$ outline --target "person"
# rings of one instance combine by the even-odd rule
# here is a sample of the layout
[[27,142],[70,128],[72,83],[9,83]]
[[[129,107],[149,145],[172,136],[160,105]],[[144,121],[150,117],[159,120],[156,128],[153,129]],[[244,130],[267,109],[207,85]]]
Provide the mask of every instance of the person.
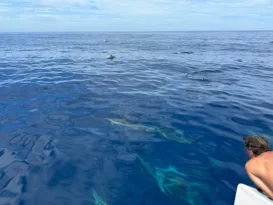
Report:
[[260,136],[248,136],[244,137],[245,148],[247,153],[250,158],[250,160],[246,163],[245,167],[247,173],[250,178],[258,188],[259,191],[259,189],[271,199],[273,199],[273,152],[270,147],[268,140],[264,137]]

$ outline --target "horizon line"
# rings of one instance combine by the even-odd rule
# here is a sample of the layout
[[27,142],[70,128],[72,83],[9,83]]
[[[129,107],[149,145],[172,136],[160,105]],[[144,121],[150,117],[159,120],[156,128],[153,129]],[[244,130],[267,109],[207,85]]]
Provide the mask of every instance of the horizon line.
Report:
[[0,31],[0,33],[145,33],[152,32],[150,33],[161,32],[273,32],[273,29],[265,29],[263,30],[181,30],[167,31],[161,30],[163,31],[158,30],[144,31],[146,30],[140,31]]

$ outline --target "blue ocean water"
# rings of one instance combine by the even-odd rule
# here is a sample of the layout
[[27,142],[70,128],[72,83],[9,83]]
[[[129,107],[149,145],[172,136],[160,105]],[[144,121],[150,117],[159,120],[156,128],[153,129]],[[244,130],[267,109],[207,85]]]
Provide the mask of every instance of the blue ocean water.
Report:
[[[272,143],[273,125],[273,46],[270,42],[273,38],[273,32],[164,32],[158,33],[0,33],[0,205],[63,205],[129,205],[185,205],[203,205],[207,204],[228,205],[233,204],[237,183],[243,183],[252,185],[245,172],[244,165],[247,159],[242,140],[243,136],[250,134],[261,134],[267,136]],[[117,57],[113,61],[106,58],[111,54]]]

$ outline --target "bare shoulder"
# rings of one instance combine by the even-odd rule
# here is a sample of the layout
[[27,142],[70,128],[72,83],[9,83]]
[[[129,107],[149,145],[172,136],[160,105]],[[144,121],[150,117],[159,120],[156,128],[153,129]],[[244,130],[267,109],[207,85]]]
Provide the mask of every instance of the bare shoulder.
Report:
[[273,159],[273,153],[271,150],[270,152],[266,152],[254,158],[253,158],[246,163],[245,167],[247,172],[255,174],[261,173],[268,163],[269,160],[271,162]]
[[264,156],[260,155],[261,156],[258,156],[254,158],[253,158],[246,163],[245,168],[247,172],[256,173],[260,168],[264,161]]
[[256,166],[257,168],[257,158],[257,157],[250,160],[245,164],[245,168],[247,172],[252,172],[255,168]]

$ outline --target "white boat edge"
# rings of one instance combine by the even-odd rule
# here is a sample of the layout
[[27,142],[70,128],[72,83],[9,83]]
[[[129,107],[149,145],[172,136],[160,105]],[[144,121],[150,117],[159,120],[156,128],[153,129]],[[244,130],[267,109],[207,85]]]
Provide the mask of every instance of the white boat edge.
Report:
[[273,205],[273,201],[268,198],[268,197],[261,193],[256,189],[249,186],[243,184],[239,184],[237,187],[236,195],[235,197],[235,201],[234,205]]

